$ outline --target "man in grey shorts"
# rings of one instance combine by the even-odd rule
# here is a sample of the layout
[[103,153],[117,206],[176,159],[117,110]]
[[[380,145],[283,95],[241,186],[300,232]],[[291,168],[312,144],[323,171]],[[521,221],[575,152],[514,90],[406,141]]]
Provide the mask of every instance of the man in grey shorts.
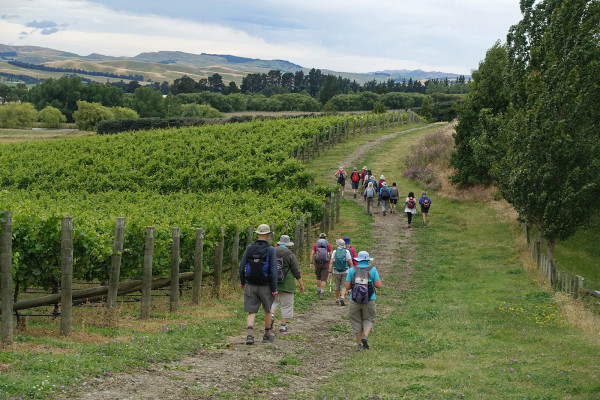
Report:
[[287,320],[293,317],[294,295],[296,288],[295,279],[297,279],[300,287],[300,293],[304,292],[304,285],[301,276],[301,271],[295,254],[288,249],[294,245],[288,235],[282,235],[275,248],[278,260],[282,263],[284,275],[283,281],[277,283],[278,294],[271,308],[272,317],[280,304],[281,310],[281,326],[279,331],[280,335],[289,333],[287,325]]
[[265,332],[263,338],[263,342],[271,342],[276,338],[271,331],[271,314],[270,309],[275,297],[278,294],[277,289],[277,260],[275,248],[268,243],[268,239],[270,232],[270,227],[265,224],[260,224],[255,232],[258,234],[258,240],[247,247],[241,261],[239,268],[241,285],[244,290],[244,312],[248,312],[247,321],[247,333],[246,344],[251,346],[254,342],[254,335],[253,330],[255,317],[261,304],[265,313]]

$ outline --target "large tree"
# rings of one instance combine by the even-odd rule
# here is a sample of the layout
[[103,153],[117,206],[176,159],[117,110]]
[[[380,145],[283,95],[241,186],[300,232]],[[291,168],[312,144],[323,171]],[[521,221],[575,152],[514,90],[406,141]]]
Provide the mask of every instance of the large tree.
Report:
[[534,5],[534,0],[521,0],[522,21],[510,29],[507,39],[509,62],[509,81],[511,105],[504,116],[499,144],[503,146],[505,154],[495,167],[499,187],[505,197],[528,223],[536,225],[548,243],[548,256],[552,258],[555,244],[571,235],[600,209],[600,2],[596,0],[546,0]]

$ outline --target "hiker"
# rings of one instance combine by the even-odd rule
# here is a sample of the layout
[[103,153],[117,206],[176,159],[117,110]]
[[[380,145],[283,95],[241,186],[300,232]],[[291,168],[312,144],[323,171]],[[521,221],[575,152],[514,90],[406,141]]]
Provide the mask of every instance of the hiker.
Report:
[[[368,169],[365,175],[365,178],[363,182],[363,192],[367,187],[370,180],[371,182],[372,177],[370,169],[369,171]],[[367,199],[365,195],[364,198],[365,201]]]
[[342,306],[345,306],[345,296],[346,292],[345,281],[349,268],[353,267],[352,261],[352,257],[349,250],[346,247],[346,242],[342,239],[337,239],[336,242],[337,249],[333,251],[329,265],[329,278],[334,278],[336,303]]
[[349,237],[344,237],[343,239],[346,244],[346,247],[350,252],[352,256],[352,261],[354,266],[355,266],[359,263],[353,259],[357,256],[357,254],[355,249],[352,245],[351,247],[351,242]]
[[324,297],[328,276],[328,266],[331,258],[332,248],[326,239],[326,233],[321,233],[319,238],[313,247],[310,258],[311,260],[310,269],[314,268],[317,281],[317,294],[321,300]]
[[369,176],[370,175],[366,172],[368,171],[366,166],[363,166],[362,170],[360,174],[361,179],[363,188],[365,187],[365,181],[368,180]]
[[421,207],[421,211],[423,220],[423,226],[426,227],[427,225],[427,215],[431,204],[431,200],[426,194],[426,192],[422,192],[422,195],[420,199],[419,198],[419,203]]
[[[376,189],[380,190],[383,185],[384,182],[386,182],[384,175],[381,175],[377,185],[376,188]],[[380,206],[381,201],[381,197],[379,194],[378,199],[378,204],[376,205]]]
[[367,201],[367,211],[368,215],[372,216],[372,209],[371,211],[374,196],[375,194],[375,190],[373,186],[373,182],[369,181],[368,185],[364,192],[364,196]]
[[397,187],[395,182],[393,182],[391,187],[389,188],[390,192],[390,200],[391,214],[396,214],[396,207],[399,197],[399,192],[398,187]]
[[344,170],[342,166],[341,165],[335,175],[337,178],[337,183],[341,185],[342,191],[342,197],[344,193],[345,183],[345,182],[347,174]]
[[353,193],[353,198],[357,198],[357,191],[360,179],[360,175],[356,167],[354,167],[351,176],[351,182]]
[[275,249],[278,267],[278,279],[277,288],[278,294],[275,299],[271,308],[271,330],[273,330],[274,322],[274,315],[279,305],[281,310],[281,322],[279,334],[288,334],[287,321],[289,318],[293,318],[294,295],[296,288],[295,278],[298,282],[302,294],[304,291],[304,285],[301,277],[301,273],[297,258],[293,252],[288,249],[294,245],[288,235],[281,235]]
[[265,224],[260,224],[255,232],[258,234],[258,240],[247,247],[241,260],[239,268],[241,285],[244,290],[244,305],[243,310],[248,313],[247,320],[247,331],[246,344],[250,345],[254,344],[254,335],[253,330],[255,317],[261,304],[265,313],[265,332],[263,336],[263,342],[270,342],[274,341],[275,337],[271,330],[271,307],[275,297],[278,295],[277,288],[277,260],[275,248],[268,243],[268,239],[271,232],[269,225]]
[[379,196],[381,203],[382,212],[383,216],[385,216],[390,199],[391,195],[390,190],[387,186],[387,183],[384,181],[379,192]]
[[374,266],[370,266],[368,261],[373,261],[368,252],[364,251],[360,251],[355,259],[358,263],[358,265],[350,269],[346,278],[346,289],[351,291],[350,297],[349,316],[352,332],[356,335],[357,350],[369,349],[368,336],[374,324],[376,315],[376,300],[375,289],[381,288],[382,284],[377,270]]
[[413,214],[416,214],[416,203],[413,192],[409,192],[408,196],[405,201],[405,211],[407,215],[408,219],[408,228],[411,228],[411,223]]

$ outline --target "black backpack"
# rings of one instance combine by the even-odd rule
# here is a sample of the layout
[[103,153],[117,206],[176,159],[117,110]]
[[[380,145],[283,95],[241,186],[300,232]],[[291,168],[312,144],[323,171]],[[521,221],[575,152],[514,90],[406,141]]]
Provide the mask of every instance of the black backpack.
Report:
[[270,282],[269,273],[269,266],[270,262],[268,252],[270,245],[266,243],[255,243],[250,245],[247,249],[245,272],[246,278],[247,281],[252,284],[262,285]]
[[281,256],[278,256],[277,259],[278,278],[277,281],[278,283],[282,283],[285,279],[287,275],[289,269],[284,268],[284,259],[293,253],[289,250],[282,252]]
[[384,186],[381,191],[381,199],[384,200],[389,200],[390,196],[389,190],[388,188]]

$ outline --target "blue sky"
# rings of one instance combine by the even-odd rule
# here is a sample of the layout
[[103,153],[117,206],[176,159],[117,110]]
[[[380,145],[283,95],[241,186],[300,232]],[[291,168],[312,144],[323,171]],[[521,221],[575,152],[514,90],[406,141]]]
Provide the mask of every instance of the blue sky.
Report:
[[182,0],[157,1],[153,0],[0,0],[0,44],[43,46],[84,55],[95,53],[116,56],[133,56],[143,52],[164,50],[224,54],[266,59],[284,59],[306,67],[352,72],[369,72],[394,69],[420,69],[469,74],[485,56],[485,52],[497,40],[504,41],[509,27],[520,20],[519,0],[305,0],[301,1],[249,0],[192,1]]

